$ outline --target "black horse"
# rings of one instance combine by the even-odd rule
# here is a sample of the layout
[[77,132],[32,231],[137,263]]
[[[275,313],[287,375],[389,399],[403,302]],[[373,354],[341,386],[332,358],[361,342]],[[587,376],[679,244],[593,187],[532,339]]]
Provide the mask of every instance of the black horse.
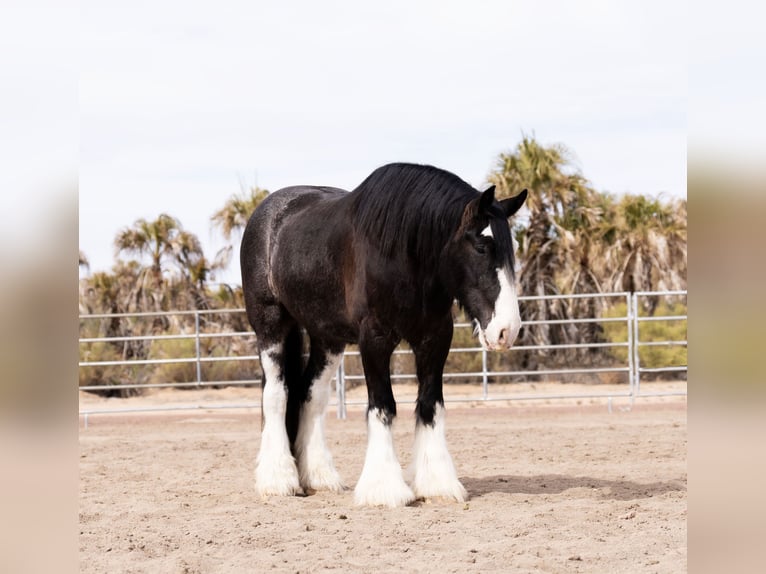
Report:
[[[509,349],[521,327],[514,278],[514,253],[508,218],[522,206],[527,192],[496,202],[493,187],[480,193],[455,175],[427,165],[392,164],[377,169],[352,192],[326,187],[289,187],[270,194],[253,213],[244,232],[241,253],[242,280],[248,318],[258,338],[263,376],[263,430],[256,470],[256,490],[262,495],[291,495],[305,490],[344,489],[324,440],[324,417],[332,379],[347,344],[359,344],[368,392],[368,445],[363,470],[354,491],[356,504],[401,506],[419,497],[448,497],[463,502],[467,494],[457,476],[445,439],[442,376],[453,333],[452,305],[456,299],[472,318],[484,349]],[[416,408],[416,437],[408,487],[394,449],[391,428],[397,410],[390,379],[390,356],[400,340],[408,341],[414,353],[419,384]],[[308,360],[303,359],[302,327],[311,339]]]

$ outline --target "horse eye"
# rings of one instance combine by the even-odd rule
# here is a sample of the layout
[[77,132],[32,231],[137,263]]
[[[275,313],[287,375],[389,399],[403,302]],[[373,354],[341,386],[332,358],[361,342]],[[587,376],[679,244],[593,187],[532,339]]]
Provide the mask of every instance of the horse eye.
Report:
[[491,237],[482,235],[470,235],[469,238],[470,243],[475,251],[480,255],[484,255],[491,251],[494,245]]

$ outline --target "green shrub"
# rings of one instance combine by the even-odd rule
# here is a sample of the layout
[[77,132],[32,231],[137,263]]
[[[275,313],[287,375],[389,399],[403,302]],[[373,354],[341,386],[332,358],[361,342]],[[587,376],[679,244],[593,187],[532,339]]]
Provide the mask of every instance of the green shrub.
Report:
[[[145,366],[115,365],[96,365],[96,366],[79,367],[79,387],[103,386],[104,389],[86,391],[99,395],[123,397],[134,396],[140,394],[141,390],[136,388],[126,389],[110,388],[116,385],[133,384],[144,384],[148,378],[148,372]],[[107,342],[96,342],[80,345],[80,361],[87,362],[97,362],[118,361],[123,359],[123,354],[119,344]]]
[[[196,382],[197,378],[196,367],[196,362],[184,362],[182,363],[166,363],[152,366],[151,382],[155,384],[168,383],[183,383]],[[152,341],[148,359],[194,359],[196,355],[195,339],[184,339],[156,340]]]
[[[220,361],[202,362],[200,368],[201,382],[209,382],[220,383],[222,387],[229,381],[253,380],[261,376],[260,368],[255,360],[251,361],[233,360],[229,361]],[[196,361],[176,363],[165,363],[152,367],[151,383],[197,383],[197,365]],[[182,339],[156,340],[152,342],[148,358],[155,359],[196,359],[196,340],[192,338]],[[200,358],[214,357],[235,356],[239,353],[231,348],[231,340],[227,338],[204,338],[200,339]],[[246,349],[245,352],[255,354],[254,350]]]
[[[653,321],[639,321],[639,342],[644,342],[687,341],[687,320],[685,318]],[[639,346],[639,363],[642,368],[656,368],[687,365],[687,346],[674,344],[658,346]],[[606,322],[604,326],[605,337],[610,342],[627,342],[627,324],[623,322]],[[665,316],[669,317],[680,316],[685,316],[687,311],[686,305],[680,302],[671,303],[660,302],[651,315],[656,317]],[[620,303],[611,307],[603,316],[607,317],[626,317],[626,303]],[[626,362],[628,349],[624,347],[610,349],[611,355],[620,362]],[[658,373],[658,377],[675,377],[674,373]],[[646,312],[642,310],[639,316],[648,316]]]

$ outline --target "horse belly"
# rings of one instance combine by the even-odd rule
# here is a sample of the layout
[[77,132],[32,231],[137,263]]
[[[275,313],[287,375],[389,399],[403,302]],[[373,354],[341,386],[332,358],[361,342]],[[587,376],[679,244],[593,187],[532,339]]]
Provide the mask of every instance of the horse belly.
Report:
[[280,301],[294,318],[313,336],[336,339],[341,339],[346,343],[356,342],[357,332],[349,319],[342,295],[337,289],[337,285],[333,282],[328,282],[314,276],[303,278],[299,281],[291,282],[280,289]]

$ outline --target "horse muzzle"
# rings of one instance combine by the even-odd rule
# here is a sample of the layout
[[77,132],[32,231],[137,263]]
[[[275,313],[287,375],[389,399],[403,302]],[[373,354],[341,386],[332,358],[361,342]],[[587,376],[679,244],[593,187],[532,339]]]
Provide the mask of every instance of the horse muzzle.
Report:
[[478,334],[479,340],[484,350],[493,351],[498,351],[509,350],[512,346],[516,339],[520,328],[520,320],[506,325],[493,325],[493,321],[484,329],[479,329]]

